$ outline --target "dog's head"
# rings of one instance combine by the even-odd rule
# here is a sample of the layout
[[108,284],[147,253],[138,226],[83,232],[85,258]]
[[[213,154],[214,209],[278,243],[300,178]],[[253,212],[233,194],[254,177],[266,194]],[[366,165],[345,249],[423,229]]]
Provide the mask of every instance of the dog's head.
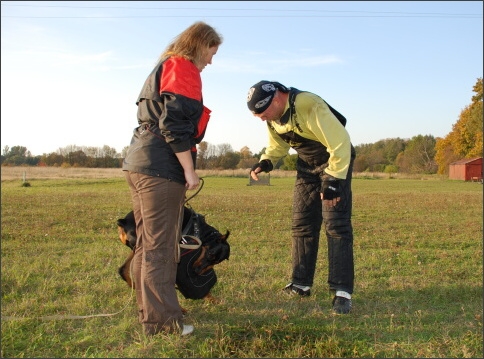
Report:
[[230,255],[230,246],[227,241],[231,231],[228,231],[223,235],[217,231],[216,235],[216,239],[202,245],[202,250],[200,255],[194,263],[193,267],[196,274],[202,275],[224,260],[228,260]]
[[118,230],[119,237],[122,243],[129,247],[130,249],[134,250],[136,243],[137,238],[136,235],[136,225],[133,211],[131,211],[123,218],[117,220]]
[[193,211],[190,215],[195,216],[195,222],[197,223],[199,231],[199,235],[202,242],[202,248],[201,253],[194,263],[193,268],[197,275],[202,275],[224,260],[228,260],[230,255],[230,246],[227,240],[231,232],[227,230],[225,234],[220,233],[217,229],[207,223],[204,216]]

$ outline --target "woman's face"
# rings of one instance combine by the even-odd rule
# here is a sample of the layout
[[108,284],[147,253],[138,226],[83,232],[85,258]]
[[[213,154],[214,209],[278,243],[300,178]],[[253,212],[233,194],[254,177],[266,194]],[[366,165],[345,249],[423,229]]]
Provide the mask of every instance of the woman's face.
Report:
[[199,63],[195,63],[196,67],[198,68],[201,73],[206,66],[206,65],[211,64],[213,56],[217,53],[218,49],[218,45],[208,48],[205,52],[201,57],[199,61]]

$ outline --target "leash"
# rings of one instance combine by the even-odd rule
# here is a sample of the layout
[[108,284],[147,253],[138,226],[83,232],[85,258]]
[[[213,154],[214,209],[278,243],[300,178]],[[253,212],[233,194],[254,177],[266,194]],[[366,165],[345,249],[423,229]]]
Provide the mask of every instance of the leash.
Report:
[[200,185],[196,191],[195,193],[185,200],[184,204],[188,203],[188,201],[192,199],[200,192],[203,187],[204,183],[204,179],[203,178],[199,178],[200,180]]
[[[124,311],[131,303],[130,303],[133,297],[134,289],[134,281],[132,281],[130,297],[126,304],[122,309],[117,312],[113,313],[102,314],[86,315],[81,316],[79,315],[57,315],[37,317],[24,317],[2,316],[1,321],[7,321],[28,320],[33,320],[35,319],[48,321],[51,320],[55,320],[78,319],[86,319],[96,317],[109,317],[114,316]],[[134,278],[133,273],[133,261],[131,261],[130,266],[130,272],[131,278]]]
[[[194,236],[188,235],[183,235],[182,238],[181,242],[179,243],[179,247],[185,249],[198,249],[202,244],[201,240],[198,238]],[[191,239],[197,242],[197,244],[190,244],[186,243],[188,242],[186,238],[187,238]]]
[[113,313],[102,314],[86,315],[56,315],[37,317],[21,317],[5,316],[1,316],[1,322],[7,321],[26,320],[34,320],[34,319],[47,321],[52,320],[80,319],[84,319],[96,317],[107,317],[114,316],[120,313],[126,309],[130,303],[133,296],[134,291],[134,287],[132,286],[131,294],[129,299],[126,304],[122,309],[117,312]]
[[[198,214],[195,213],[188,202],[188,201],[194,198],[200,192],[203,187],[204,183],[204,179],[199,177],[200,181],[200,185],[194,194],[189,197],[185,199],[184,204],[191,210],[191,215],[186,225],[182,230],[181,240],[177,244],[177,262],[181,257],[181,249],[195,250],[201,247],[202,243],[199,237]],[[194,228],[194,235],[190,235],[186,234],[191,230],[192,224]],[[196,244],[188,244],[189,239],[195,240]]]

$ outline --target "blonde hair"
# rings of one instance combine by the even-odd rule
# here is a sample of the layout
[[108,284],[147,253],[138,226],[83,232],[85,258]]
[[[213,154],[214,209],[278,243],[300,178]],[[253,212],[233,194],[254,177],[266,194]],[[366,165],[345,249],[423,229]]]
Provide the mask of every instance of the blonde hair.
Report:
[[193,24],[173,39],[171,43],[166,48],[160,57],[160,60],[164,59],[170,56],[178,56],[183,57],[195,63],[199,62],[207,49],[215,46],[219,46],[222,43],[223,39],[221,35],[217,33],[215,29],[206,23],[200,21]]

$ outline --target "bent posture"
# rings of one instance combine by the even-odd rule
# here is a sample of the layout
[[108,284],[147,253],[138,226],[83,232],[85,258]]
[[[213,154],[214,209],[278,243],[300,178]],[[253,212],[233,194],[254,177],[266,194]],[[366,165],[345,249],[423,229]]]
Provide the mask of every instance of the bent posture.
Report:
[[334,312],[340,314],[349,313],[352,307],[351,296],[354,284],[353,233],[351,221],[352,201],[351,179],[355,152],[345,127],[346,119],[321,98],[315,94],[293,88],[288,88],[277,82],[261,81],[250,88],[247,98],[248,108],[254,115],[267,123],[268,137],[268,144],[258,163],[252,167],[250,174],[254,180],[258,180],[258,173],[271,171],[280,159],[287,155],[291,147],[297,152],[297,176],[294,190],[292,224],[292,280],[283,290],[303,296],[309,296],[313,283],[318,252],[320,232],[322,224],[327,237],[329,274],[328,278],[329,288],[334,294],[332,304]]

